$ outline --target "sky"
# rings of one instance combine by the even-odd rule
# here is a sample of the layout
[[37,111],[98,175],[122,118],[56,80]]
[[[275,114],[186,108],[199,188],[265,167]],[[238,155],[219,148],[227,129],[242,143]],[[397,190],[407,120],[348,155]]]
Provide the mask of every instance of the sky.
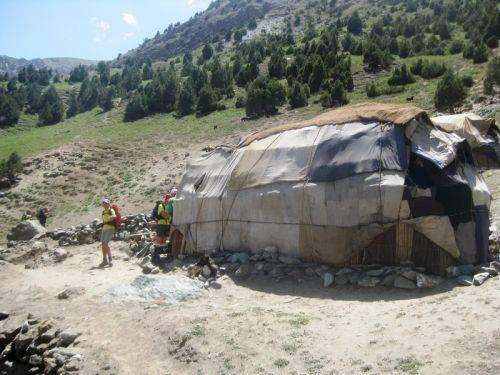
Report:
[[109,60],[138,46],[146,38],[152,38],[158,31],[162,32],[170,23],[183,22],[199,11],[206,10],[211,0],[43,0],[0,0],[0,54],[18,58],[75,57],[96,60]]

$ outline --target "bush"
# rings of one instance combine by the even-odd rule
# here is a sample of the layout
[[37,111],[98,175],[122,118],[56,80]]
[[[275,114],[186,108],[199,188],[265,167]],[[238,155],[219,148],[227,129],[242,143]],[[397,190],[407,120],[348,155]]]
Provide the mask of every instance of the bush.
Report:
[[465,99],[467,95],[466,89],[458,75],[454,73],[450,70],[447,71],[439,82],[435,94],[434,99],[435,107],[439,110],[449,110],[450,112],[454,112],[454,109],[458,106],[462,104]]
[[272,115],[277,113],[277,107],[284,103],[285,95],[285,90],[282,84],[275,80],[269,80],[267,77],[259,76],[248,86],[247,90],[246,113],[248,117],[258,117],[264,115]]
[[146,97],[143,93],[137,92],[132,97],[126,106],[124,116],[124,121],[134,121],[141,118],[145,117],[148,113],[148,109]]
[[401,93],[405,91],[405,87],[403,86],[379,86],[374,82],[372,80],[372,82],[366,85],[365,89],[368,97],[370,98],[377,97],[383,95],[389,95]]
[[472,58],[474,63],[482,63],[488,61],[489,55],[489,50],[485,43],[480,43],[479,45],[474,48],[474,52]]
[[440,64],[436,62],[430,61],[426,59],[419,59],[411,68],[411,72],[416,75],[418,75],[426,79],[431,79],[436,78],[444,74],[447,68],[445,64]]
[[16,175],[22,170],[22,160],[16,152],[10,154],[9,159],[1,160],[0,163],[0,178],[7,178],[10,184],[14,184],[16,179]]
[[412,83],[416,82],[415,81],[415,79],[412,73],[407,68],[406,64],[402,64],[401,69],[399,68],[395,68],[391,77],[389,78],[388,83],[391,86],[404,85]]
[[328,108],[332,107],[332,100],[331,95],[328,91],[324,91],[321,96],[320,98],[321,104],[323,108]]
[[112,109],[113,107],[113,99],[115,95],[115,90],[113,86],[112,86],[105,88],[101,93],[101,94],[99,98],[99,105],[102,109],[104,111],[108,111]]
[[363,24],[358,12],[356,10],[350,17],[347,22],[347,31],[353,34],[358,35],[362,32],[363,26]]
[[308,93],[305,86],[306,86],[295,80],[292,84],[291,88],[288,94],[288,100],[291,108],[297,108],[307,106],[308,102]]
[[57,92],[53,86],[50,86],[43,95],[42,98],[41,111],[39,115],[39,121],[41,124],[48,125],[57,123],[61,121],[63,117],[64,113],[64,109],[63,104]]
[[367,84],[365,88],[367,96],[367,97],[371,98],[376,97],[381,95],[381,94],[377,88],[377,87],[374,81],[371,81],[373,82]]
[[463,58],[468,59],[472,59],[474,54],[474,45],[469,41],[465,46],[463,50]]
[[341,81],[337,80],[335,82],[331,91],[331,96],[332,104],[335,106],[340,106],[344,105],[348,103],[347,94],[345,89]]
[[204,61],[206,61],[210,59],[213,55],[214,52],[212,47],[209,43],[205,44],[202,50],[202,56]]
[[464,45],[462,41],[457,39],[454,39],[451,43],[449,47],[449,53],[452,54],[457,54],[462,52],[464,48]]
[[497,48],[499,46],[498,39],[496,36],[492,36],[488,38],[486,42],[487,46],[492,49]]
[[177,101],[176,106],[178,116],[184,116],[190,114],[194,112],[195,102],[196,98],[193,86],[191,80],[187,80],[182,84]]
[[277,51],[271,55],[270,60],[268,64],[269,75],[272,77],[280,79],[284,77],[286,70],[287,66],[286,59],[282,51],[280,50],[278,51]]
[[4,127],[13,125],[17,123],[20,115],[19,107],[18,107],[17,103],[10,95],[6,94],[0,93],[0,127]]
[[202,88],[199,93],[198,103],[196,109],[196,116],[203,116],[208,114],[216,110],[217,110],[217,101],[216,94],[210,85],[206,84]]
[[244,108],[246,104],[246,100],[244,96],[240,95],[236,98],[235,104],[235,108]]
[[466,76],[461,77],[462,82],[464,86],[469,88],[473,86],[474,82],[473,77],[469,75],[464,75]]
[[484,85],[484,93],[488,95],[495,95],[495,85],[500,85],[500,56],[495,56],[488,64],[486,70],[485,78],[483,83]]

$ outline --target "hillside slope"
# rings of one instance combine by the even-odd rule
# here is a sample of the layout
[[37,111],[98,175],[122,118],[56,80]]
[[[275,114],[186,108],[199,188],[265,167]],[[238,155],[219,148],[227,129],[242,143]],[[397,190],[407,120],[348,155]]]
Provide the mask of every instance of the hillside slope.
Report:
[[0,72],[6,72],[10,75],[14,75],[21,69],[31,64],[37,69],[45,68],[50,69],[61,74],[68,74],[73,69],[79,65],[85,65],[87,66],[96,64],[97,61],[85,59],[64,57],[44,58],[37,58],[29,60],[22,58],[19,59],[7,56],[0,56]]

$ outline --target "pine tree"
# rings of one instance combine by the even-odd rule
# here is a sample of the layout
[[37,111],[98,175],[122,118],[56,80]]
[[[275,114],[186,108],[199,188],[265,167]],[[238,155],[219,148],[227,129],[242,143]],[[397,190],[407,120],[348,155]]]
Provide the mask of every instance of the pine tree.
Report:
[[347,94],[345,89],[341,81],[337,80],[335,82],[331,91],[332,104],[335,106],[341,106],[348,103]]
[[357,35],[361,34],[363,28],[363,24],[358,12],[359,11],[355,11],[350,17],[347,22],[347,30],[355,35]]
[[97,66],[97,70],[100,78],[100,81],[103,86],[107,86],[109,84],[110,78],[110,66],[103,61],[100,61]]
[[80,107],[76,90],[72,90],[70,94],[69,99],[69,106],[66,113],[67,118],[70,118],[76,115],[80,112]]
[[307,94],[303,85],[299,82],[295,80],[294,80],[288,95],[289,105],[290,103],[291,108],[297,108],[307,106],[308,102]]
[[195,108],[195,102],[196,98],[192,81],[188,78],[181,86],[176,106],[177,112],[176,110],[178,116],[183,116],[188,115],[193,113]]
[[54,124],[60,122],[63,118],[64,113],[64,109],[63,104],[57,92],[53,86],[50,86],[44,93],[42,96],[41,111],[39,115],[39,121],[41,124],[48,125]]
[[113,107],[113,99],[115,94],[115,90],[113,86],[111,86],[103,89],[99,97],[99,105],[102,109],[104,111],[108,111],[112,109]]
[[10,184],[13,185],[16,181],[16,175],[21,171],[23,166],[22,164],[22,160],[16,152],[12,152],[7,160],[0,160],[0,178],[7,178]]
[[34,114],[39,112],[41,108],[42,102],[42,94],[40,86],[36,83],[35,83],[28,86],[27,97],[27,112],[31,114]]
[[208,43],[206,44],[205,44],[202,50],[202,56],[204,61],[206,61],[210,59],[213,55],[214,52],[212,46]]
[[287,65],[285,56],[282,50],[280,49],[275,52],[271,54],[270,60],[268,64],[268,68],[270,77],[273,77],[279,79],[283,78],[286,72]]
[[435,93],[434,100],[435,105],[436,109],[441,110],[449,110],[450,112],[454,112],[454,109],[458,106],[462,104],[465,99],[467,95],[467,91],[459,77],[450,70],[448,70],[439,82]]
[[153,75],[152,62],[150,58],[148,57],[145,62],[142,71],[142,80],[148,80],[152,79]]
[[141,118],[147,116],[148,112],[146,100],[144,94],[140,92],[135,92],[127,104],[125,110],[124,117],[124,121],[134,121]]
[[17,103],[10,95],[0,92],[0,127],[5,127],[10,126],[17,123],[19,118],[20,112]]
[[206,84],[202,88],[199,93],[198,104],[197,102],[196,112],[197,116],[203,116],[209,114],[217,109],[217,104],[216,95],[214,91],[210,85]]

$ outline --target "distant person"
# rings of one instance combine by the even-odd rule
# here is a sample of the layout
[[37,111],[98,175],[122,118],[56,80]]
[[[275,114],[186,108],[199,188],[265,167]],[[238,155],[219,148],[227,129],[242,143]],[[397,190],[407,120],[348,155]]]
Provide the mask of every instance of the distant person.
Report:
[[42,208],[38,211],[37,218],[42,226],[45,227],[49,211],[48,208]]
[[27,210],[22,216],[21,220],[23,221],[28,220],[32,220],[32,214],[31,210]]
[[175,200],[172,198],[175,198],[178,190],[177,189],[176,187],[173,187],[170,191],[169,193],[170,197],[167,202],[166,210],[169,215],[169,220],[168,224],[169,228],[169,234],[170,232],[170,226],[172,222],[173,219],[174,205]]
[[113,208],[112,208],[109,200],[105,198],[102,201],[103,212],[102,213],[102,219],[103,225],[101,234],[102,252],[103,256],[103,260],[99,267],[103,267],[107,265],[111,267],[112,265],[112,258],[109,243],[112,239],[115,231],[115,226],[114,222],[116,218],[116,214]]

